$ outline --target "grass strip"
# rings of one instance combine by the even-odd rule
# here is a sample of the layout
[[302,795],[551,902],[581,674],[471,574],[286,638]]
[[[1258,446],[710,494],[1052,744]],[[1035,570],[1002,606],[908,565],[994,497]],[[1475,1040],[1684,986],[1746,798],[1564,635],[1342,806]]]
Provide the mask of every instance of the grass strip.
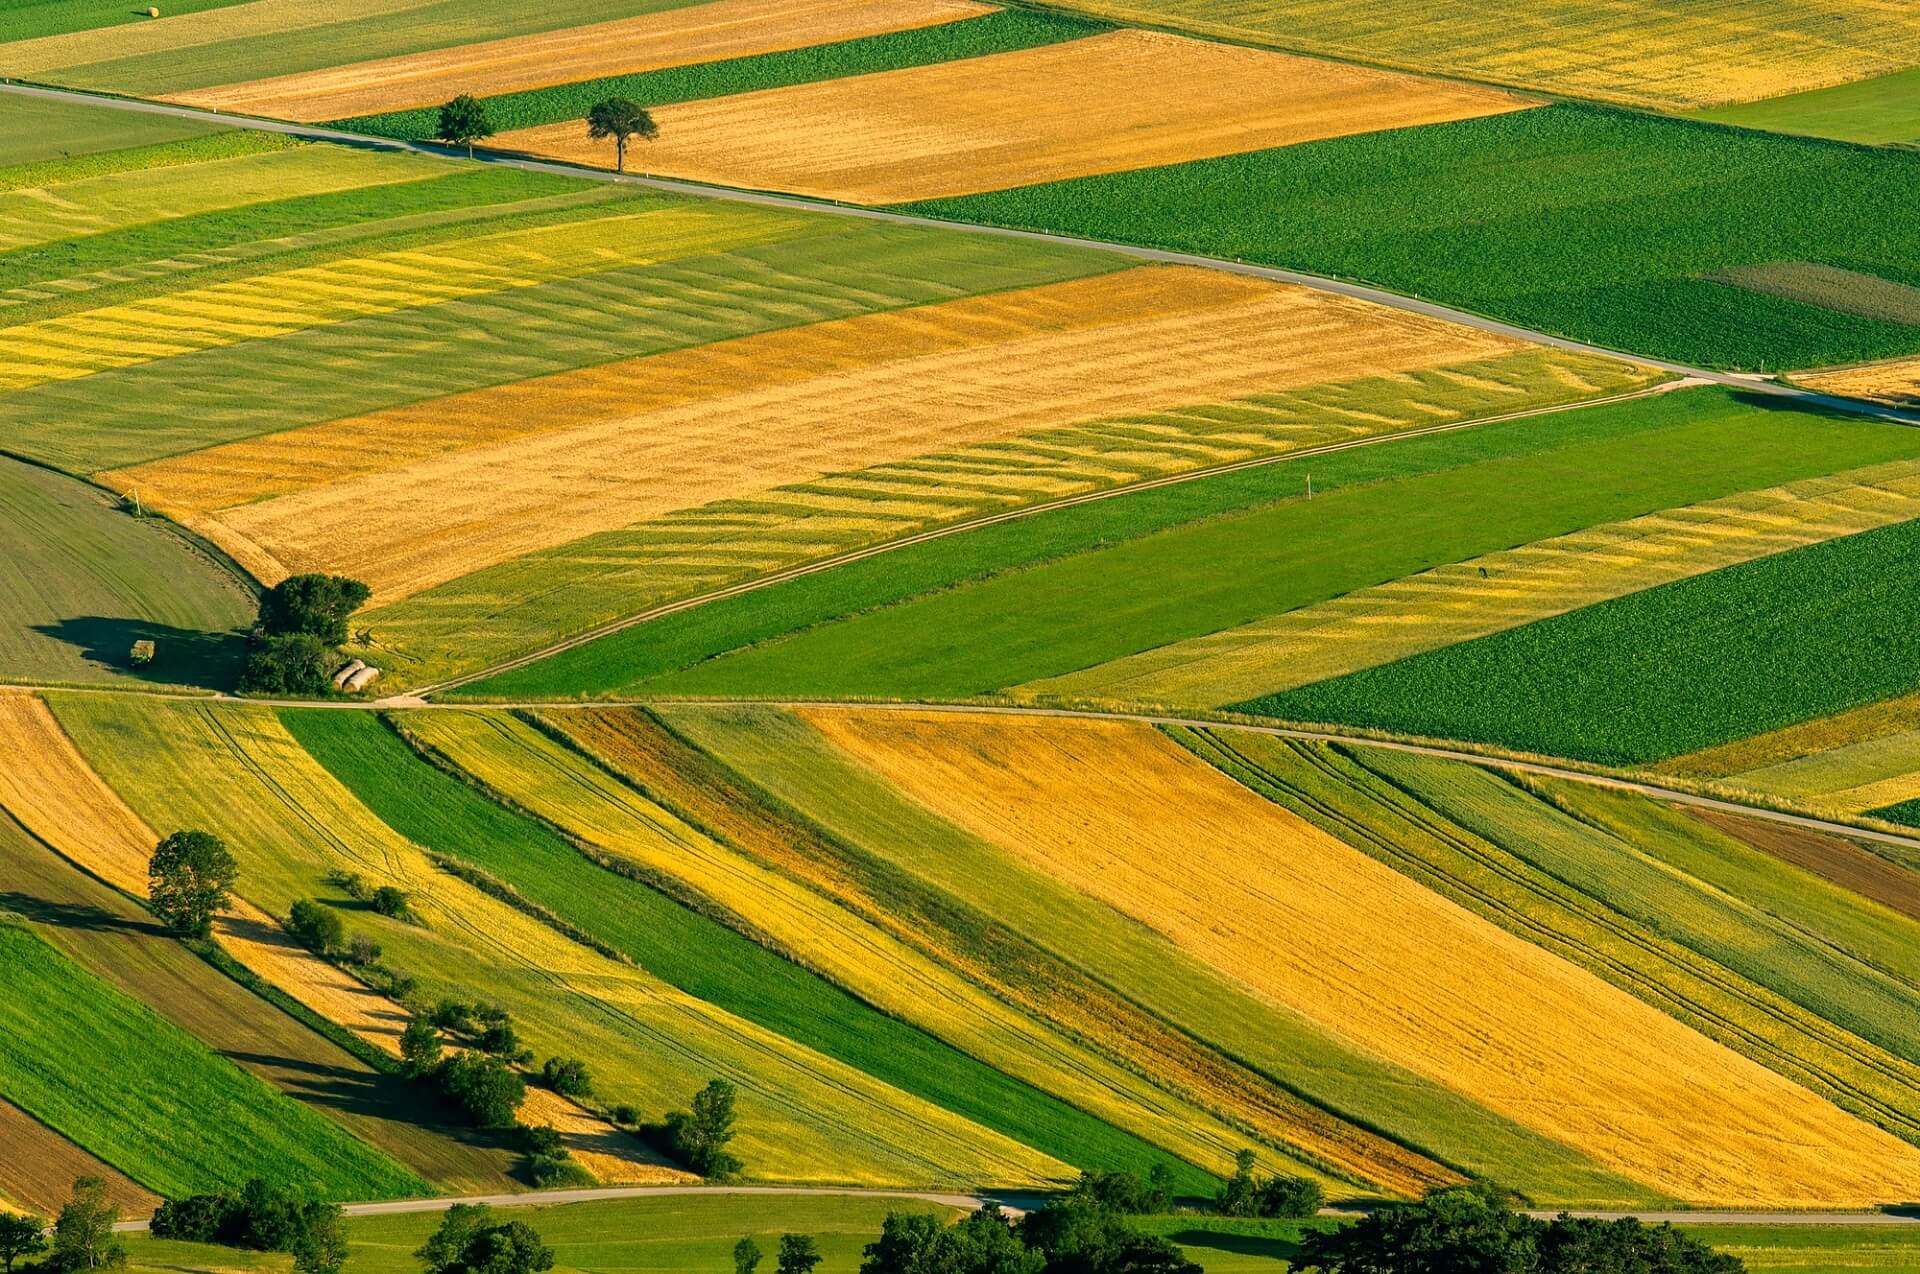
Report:
[[[1136,1166],[1167,1159],[1156,1149],[879,1011],[719,922],[624,874],[603,869],[543,822],[507,808],[428,761],[396,732],[368,714],[285,710],[280,718],[299,743],[396,832],[436,853],[477,866],[537,906],[557,914],[661,979],[703,1000],[1065,1161],[1084,1167]],[[1176,1162],[1192,1188],[1203,1188],[1211,1180]]]
[[[15,0],[0,11],[0,44],[78,31],[93,30],[149,20],[143,8],[130,3],[101,3],[97,0]],[[168,0],[164,12],[170,18],[241,3],[245,0]]]
[[236,129],[193,138],[57,159],[50,159],[0,167],[0,191],[46,187],[106,175],[168,167],[288,149],[306,144],[284,135]]
[[1775,369],[1871,360],[1920,350],[1920,328],[1845,314],[1700,278],[1716,270],[1784,261],[1825,263],[1902,281],[1920,260],[1920,217],[1913,214],[1920,156],[1577,105],[1556,106],[1475,120],[1374,133],[1187,163],[902,206],[918,213],[1197,252],[1359,279],[1604,346],[1714,366]]
[[1792,551],[1613,600],[1488,637],[1240,705],[1242,711],[1297,720],[1330,721],[1422,735],[1470,740],[1530,752],[1633,766],[1705,748],[1920,689],[1920,630],[1911,623],[1920,592],[1911,564],[1920,549],[1920,523],[1908,522]]
[[[1017,9],[1006,9],[959,21],[800,48],[495,95],[485,99],[490,120],[500,132],[585,118],[594,103],[620,95],[650,107],[973,58],[1062,42],[1109,30],[1105,23]],[[353,131],[410,140],[427,140],[436,137],[438,108],[420,108],[345,119],[334,125]]]

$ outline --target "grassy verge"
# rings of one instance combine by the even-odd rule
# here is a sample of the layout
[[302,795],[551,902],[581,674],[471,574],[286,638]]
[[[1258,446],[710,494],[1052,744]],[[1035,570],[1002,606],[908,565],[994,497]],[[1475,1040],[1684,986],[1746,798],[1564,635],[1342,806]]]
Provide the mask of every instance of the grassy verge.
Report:
[[[1183,164],[908,205],[933,215],[1160,246],[1356,278],[1605,346],[1709,365],[1775,369],[1868,360],[1920,350],[1920,328],[1848,315],[1701,279],[1716,269],[1773,262],[1815,261],[1909,282],[1920,267],[1920,219],[1897,215],[1920,172],[1920,156],[1579,106],[1563,105],[1469,121],[1377,133]],[[1865,203],[1835,203],[1825,193],[1843,187]]]
[[[1108,29],[1105,23],[1008,8],[955,22],[800,48],[497,95],[486,99],[490,120],[500,132],[576,119],[583,120],[594,103],[619,95],[649,106],[730,95],[990,55],[1076,39]],[[423,108],[341,120],[337,126],[359,132],[413,140],[433,139],[437,125],[437,108]],[[644,167],[645,149],[640,147],[635,166]]]
[[234,130],[169,142],[157,142],[114,150],[32,162],[17,162],[0,168],[0,191],[60,184],[119,173],[148,170],[294,148],[302,143],[281,135],[241,130]]

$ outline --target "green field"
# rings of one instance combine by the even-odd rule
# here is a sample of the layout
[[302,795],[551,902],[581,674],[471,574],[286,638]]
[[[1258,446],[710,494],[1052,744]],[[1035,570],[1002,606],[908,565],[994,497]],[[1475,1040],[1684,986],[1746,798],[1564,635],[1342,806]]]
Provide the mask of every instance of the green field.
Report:
[[39,163],[208,136],[221,131],[218,125],[164,115],[133,112],[54,99],[36,98],[8,94],[0,118],[0,167]]
[[[122,679],[229,688],[245,653],[243,632],[256,609],[253,593],[232,570],[161,521],[134,517],[104,492],[43,468],[0,456],[0,538],[7,546],[0,558],[0,679],[39,682],[92,682]],[[136,668],[128,662],[134,641],[154,640],[157,654],[152,664]]]
[[644,689],[660,694],[964,697],[1064,673],[1159,645],[1238,625],[1439,565],[1590,526],[1857,464],[1915,455],[1920,436],[1896,426],[1756,407],[1725,391],[1705,388],[1502,426],[1351,451],[1312,461],[1316,494],[1203,520],[854,615],[645,682]]
[[0,968],[4,968],[8,994],[0,999],[0,1094],[142,1184],[166,1195],[236,1188],[253,1175],[340,1199],[403,1197],[421,1194],[423,1182],[393,1160],[357,1142],[346,1132],[223,1059],[203,1044],[62,956],[17,920],[0,922]]
[[1862,1271],[1883,1271],[1887,1274],[1907,1274],[1920,1269],[1920,1226],[1865,1225],[1853,1226],[1686,1225],[1678,1228],[1742,1260],[1750,1272],[1779,1271],[1791,1274],[1858,1274]]
[[1167,1161],[1192,1189],[1208,1189],[1211,1178],[869,1006],[830,982],[650,887],[596,865],[541,822],[506,809],[427,762],[389,726],[371,714],[283,711],[280,718],[305,748],[395,830],[425,848],[470,863],[678,988],[1072,1164],[1093,1168]]
[[1920,143],[1920,67],[1821,89],[1695,112],[1693,118],[1764,130],[1815,136],[1866,144]]
[[[619,95],[649,106],[764,90],[1015,51],[1078,38],[1107,29],[1102,23],[1008,8],[959,21],[745,57],[595,79],[487,97],[489,120],[500,132],[584,118],[594,103]],[[422,140],[436,137],[437,110],[417,109],[339,121],[341,127],[377,135]],[[637,152],[636,167],[644,167],[644,147]]]
[[1615,764],[1641,765],[1920,689],[1920,638],[1910,621],[1920,585],[1908,565],[1920,547],[1920,524],[1909,522],[1795,550],[1602,603],[1505,632],[1239,705],[1246,712],[1294,720],[1331,721]]
[[1254,261],[1356,279],[1616,349],[1716,366],[1776,369],[1869,360],[1920,350],[1920,328],[1831,311],[1702,279],[1715,270],[1781,261],[1816,261],[1908,283],[1920,281],[1920,216],[1912,215],[1920,156],[1564,104],[1487,118],[1338,139],[1190,163],[911,205],[929,215],[1049,230]]
[[[142,7],[127,3],[97,0],[16,0],[0,13],[0,43],[150,20]],[[244,2],[240,0],[169,0],[163,12],[170,16],[199,12]]]

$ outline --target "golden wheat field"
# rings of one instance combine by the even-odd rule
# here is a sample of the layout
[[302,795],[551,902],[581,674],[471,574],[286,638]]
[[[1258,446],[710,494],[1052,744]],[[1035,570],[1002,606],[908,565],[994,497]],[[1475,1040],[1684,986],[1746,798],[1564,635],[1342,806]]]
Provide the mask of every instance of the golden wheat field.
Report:
[[1514,0],[1494,6],[1439,5],[1433,0],[1282,0],[1077,0],[1071,7],[1100,16],[1163,25],[1372,63],[1650,107],[1679,109],[1761,99],[1862,79],[1920,64],[1920,8],[1895,0],[1656,0]]
[[692,208],[668,209],[489,234],[255,276],[0,329],[0,393],[317,326],[610,269],[763,241],[792,219],[773,214],[714,213]]
[[422,0],[333,0],[321,5],[305,0],[252,0],[204,12],[164,16],[154,21],[94,28],[10,43],[6,49],[7,74],[78,84],[90,77],[46,76],[46,72],[129,58],[187,50],[252,37],[264,37],[371,18],[421,6]]
[[[480,392],[309,432],[284,450],[270,439],[107,476],[106,482],[184,517],[264,580],[321,568],[366,580],[381,605],[489,565],[704,503],[937,450],[1130,412],[1201,403],[1369,372],[1404,371],[1517,349],[1508,339],[1309,290],[1183,267],[1146,267],[1085,280],[791,329]],[[304,457],[322,453],[376,455],[391,447],[396,466],[264,500],[274,483],[303,486]],[[193,515],[194,507],[244,499],[212,516]]]
[[[1331,137],[1508,112],[1533,104],[1506,93],[1151,32],[1121,31],[1039,48],[661,107],[655,113],[662,133],[641,160],[649,171],[729,185],[782,190],[861,203],[889,203],[987,191],[1091,174],[1138,169]],[[607,149],[572,123],[511,131],[495,139],[499,146],[582,163],[605,164]]]
[[969,0],[713,0],[703,3],[589,25],[452,47],[171,94],[167,101],[311,123],[437,104],[461,93],[488,96],[565,83],[827,43],[948,22],[992,12],[990,6]]
[[1920,461],[1900,461],[1718,499],[1584,530],[1449,565],[1248,624],[1015,688],[1015,696],[1029,700],[1220,706],[1357,671],[1734,564],[1920,517]]
[[1834,394],[1871,399],[1909,408],[1920,403],[1920,357],[1869,364],[1828,372],[1800,375],[1795,379],[1811,388]]
[[1473,1096],[1487,1106],[1651,1186],[1697,1203],[1766,1202],[1784,1206],[1859,1205],[1908,1193],[1920,1167],[1920,1152],[1694,1032],[1586,972],[1491,925],[1227,779],[1148,726],[947,713],[818,708],[804,715],[837,744],[935,812],[1131,915],[1257,991],[1373,1052]]

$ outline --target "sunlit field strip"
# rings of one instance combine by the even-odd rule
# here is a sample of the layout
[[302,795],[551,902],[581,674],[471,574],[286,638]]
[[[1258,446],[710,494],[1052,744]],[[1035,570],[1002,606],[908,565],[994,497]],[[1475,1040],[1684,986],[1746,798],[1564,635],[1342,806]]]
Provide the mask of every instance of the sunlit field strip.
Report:
[[1911,408],[1920,402],[1920,357],[1871,364],[1829,372],[1800,375],[1796,380],[1823,392],[1871,399]]
[[161,1198],[65,1138],[5,1099],[0,1097],[0,1214],[31,1210],[42,1216],[53,1216],[70,1198],[72,1180],[82,1176],[96,1176],[108,1182],[108,1197],[130,1216],[145,1215],[160,1204]]
[[[657,107],[661,136],[639,158],[651,172],[729,185],[781,190],[862,203],[888,203],[974,193],[1093,174],[1145,168],[1344,135],[1502,113],[1534,105],[1511,94],[1150,32],[1120,31],[1038,48]],[[582,163],[606,164],[606,149],[574,124],[551,124],[504,133],[494,143],[502,147]]]
[[1108,18],[1163,24],[1228,38],[1269,42],[1293,49],[1645,106],[1674,108],[1764,98],[1858,79],[1920,63],[1920,16],[1904,5],[1868,0],[1703,0],[1678,7],[1655,0],[1524,0],[1479,10],[1435,6],[1432,0],[1394,0],[1359,8],[1340,0],[1075,0],[1073,8]]
[[[89,761],[143,817],[201,827],[223,835],[241,861],[243,893],[256,904],[279,913],[300,897],[343,898],[325,879],[333,871],[358,871],[371,883],[405,887],[424,924],[415,926],[360,912],[352,928],[378,936],[389,964],[419,978],[423,995],[485,999],[505,1004],[535,1057],[575,1055],[588,1063],[602,1101],[634,1104],[653,1118],[678,1106],[716,1074],[741,1088],[741,1135],[735,1147],[763,1180],[836,1180],[872,1184],[991,1182],[1030,1185],[1062,1175],[1060,1164],[673,990],[636,967],[612,961],[434,866],[420,849],[395,834],[303,751],[268,708],[145,701],[62,698],[55,710]],[[643,1182],[684,1179],[679,1170],[659,1163],[636,1141],[602,1132],[589,1150],[624,1141],[629,1155],[622,1177]]]
[[1096,1056],[800,883],[707,836],[571,749],[513,717],[460,713],[424,713],[407,718],[408,728],[495,791],[652,878],[672,881],[795,959],[826,974],[878,1007],[1009,1073],[1215,1173],[1229,1168],[1240,1133],[1132,1073]]
[[1216,706],[1314,682],[1502,630],[1639,590],[1792,548],[1920,517],[1920,461],[1901,461],[1665,511],[1463,561],[1249,624],[1017,688],[1020,698]]
[[0,330],[0,393],[224,345],[272,337],[305,328],[530,285],[547,280],[767,241],[792,224],[792,217],[731,210],[723,214],[676,206],[648,213],[506,233],[280,272]]
[[[1864,1204],[1904,1195],[1920,1166],[1920,1153],[1576,968],[1488,924],[1225,778],[1148,727],[1095,722],[824,709],[806,712],[831,738],[932,809],[1136,917],[1250,986],[1382,1055],[1436,1078],[1651,1185],[1702,1204]],[[1497,969],[1503,993],[1490,997],[1486,980]]]
[[341,119],[441,103],[462,92],[483,97],[576,81],[750,55],[944,23],[992,12],[988,6],[968,0],[709,0],[703,3],[620,19],[257,80],[170,94],[168,99],[202,107],[309,122]]

